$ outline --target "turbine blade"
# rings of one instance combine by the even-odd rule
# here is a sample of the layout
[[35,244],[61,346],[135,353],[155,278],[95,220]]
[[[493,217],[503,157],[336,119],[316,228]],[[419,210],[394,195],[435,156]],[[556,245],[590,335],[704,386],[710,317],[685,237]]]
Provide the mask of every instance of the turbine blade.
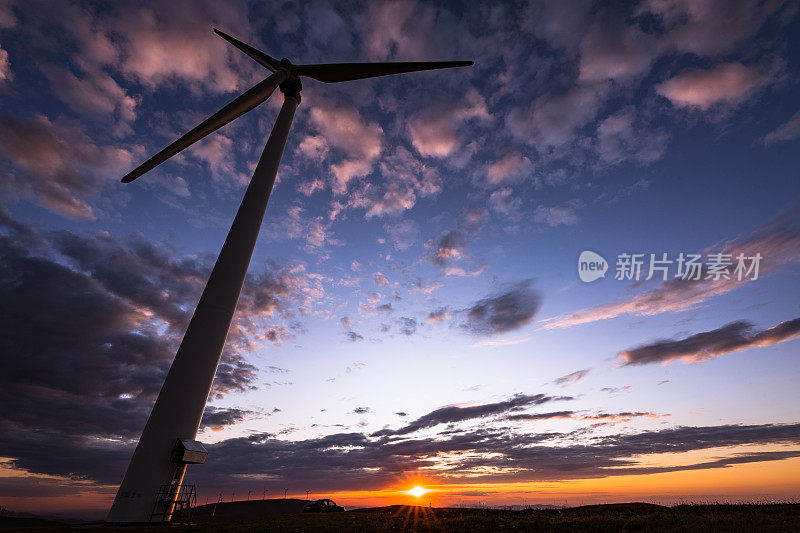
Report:
[[391,62],[369,63],[343,63],[299,65],[293,70],[296,75],[310,78],[327,83],[347,81],[409,72],[467,66],[473,65],[473,61],[446,61],[442,62]]
[[275,59],[263,52],[236,39],[215,28],[214,27],[214,32],[242,51],[263,66],[273,72],[277,71],[281,62]]
[[272,93],[286,78],[286,72],[282,70],[270,76],[241,95],[200,124],[123,177],[121,181],[127,184],[174,155],[243,114],[265,101]]

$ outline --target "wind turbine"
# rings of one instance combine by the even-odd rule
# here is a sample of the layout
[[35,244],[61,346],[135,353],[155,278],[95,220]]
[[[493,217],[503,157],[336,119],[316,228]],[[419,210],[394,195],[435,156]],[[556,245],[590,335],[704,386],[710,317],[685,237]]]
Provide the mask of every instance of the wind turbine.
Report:
[[169,520],[182,493],[180,489],[187,464],[204,463],[207,452],[195,439],[228,331],[266,208],[295,111],[300,102],[301,77],[332,83],[410,72],[473,65],[472,61],[348,63],[295,65],[285,58],[278,60],[216,29],[216,33],[273,73],[268,77],[245,92],[207,119],[122,178],[122,182],[129,183],[194,143],[267,100],[277,87],[284,93],[284,101],[233,223],[132,457],[107,518],[107,523],[138,523]]

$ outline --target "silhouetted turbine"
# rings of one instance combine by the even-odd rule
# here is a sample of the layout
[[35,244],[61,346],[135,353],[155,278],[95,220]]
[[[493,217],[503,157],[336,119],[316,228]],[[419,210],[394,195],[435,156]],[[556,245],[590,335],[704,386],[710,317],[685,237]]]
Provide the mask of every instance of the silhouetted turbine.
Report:
[[273,73],[122,178],[122,182],[130,182],[194,143],[265,101],[278,86],[286,97],[233,223],[132,457],[107,519],[108,523],[137,523],[170,518],[175,507],[187,464],[203,462],[202,446],[194,441],[263,218],[296,107],[300,104],[301,76],[328,83],[347,81],[410,72],[472,65],[472,61],[353,63],[294,65],[287,59],[278,60],[216,29],[218,34]]

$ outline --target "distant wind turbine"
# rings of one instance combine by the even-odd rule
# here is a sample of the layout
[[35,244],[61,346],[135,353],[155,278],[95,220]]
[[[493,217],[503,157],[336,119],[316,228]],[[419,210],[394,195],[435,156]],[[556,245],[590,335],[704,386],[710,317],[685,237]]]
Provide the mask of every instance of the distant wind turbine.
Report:
[[207,453],[201,444],[194,441],[263,218],[296,108],[300,104],[301,77],[332,83],[410,72],[473,65],[472,61],[349,63],[295,65],[285,58],[280,61],[216,29],[216,33],[273,73],[268,77],[245,92],[193,129],[123,177],[122,182],[129,183],[174,155],[267,100],[277,87],[284,93],[284,101],[236,216],[129,464],[107,518],[107,523],[138,523],[169,520],[181,494],[180,490],[187,464],[204,463]]

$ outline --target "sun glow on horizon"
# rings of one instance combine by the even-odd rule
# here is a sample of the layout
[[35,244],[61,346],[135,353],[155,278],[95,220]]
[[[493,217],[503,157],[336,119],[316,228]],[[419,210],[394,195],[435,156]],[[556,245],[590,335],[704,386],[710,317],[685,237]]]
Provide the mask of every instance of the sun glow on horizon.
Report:
[[431,490],[420,486],[414,486],[413,488],[406,491],[405,492],[410,495],[414,496],[418,498],[429,492],[431,492]]

